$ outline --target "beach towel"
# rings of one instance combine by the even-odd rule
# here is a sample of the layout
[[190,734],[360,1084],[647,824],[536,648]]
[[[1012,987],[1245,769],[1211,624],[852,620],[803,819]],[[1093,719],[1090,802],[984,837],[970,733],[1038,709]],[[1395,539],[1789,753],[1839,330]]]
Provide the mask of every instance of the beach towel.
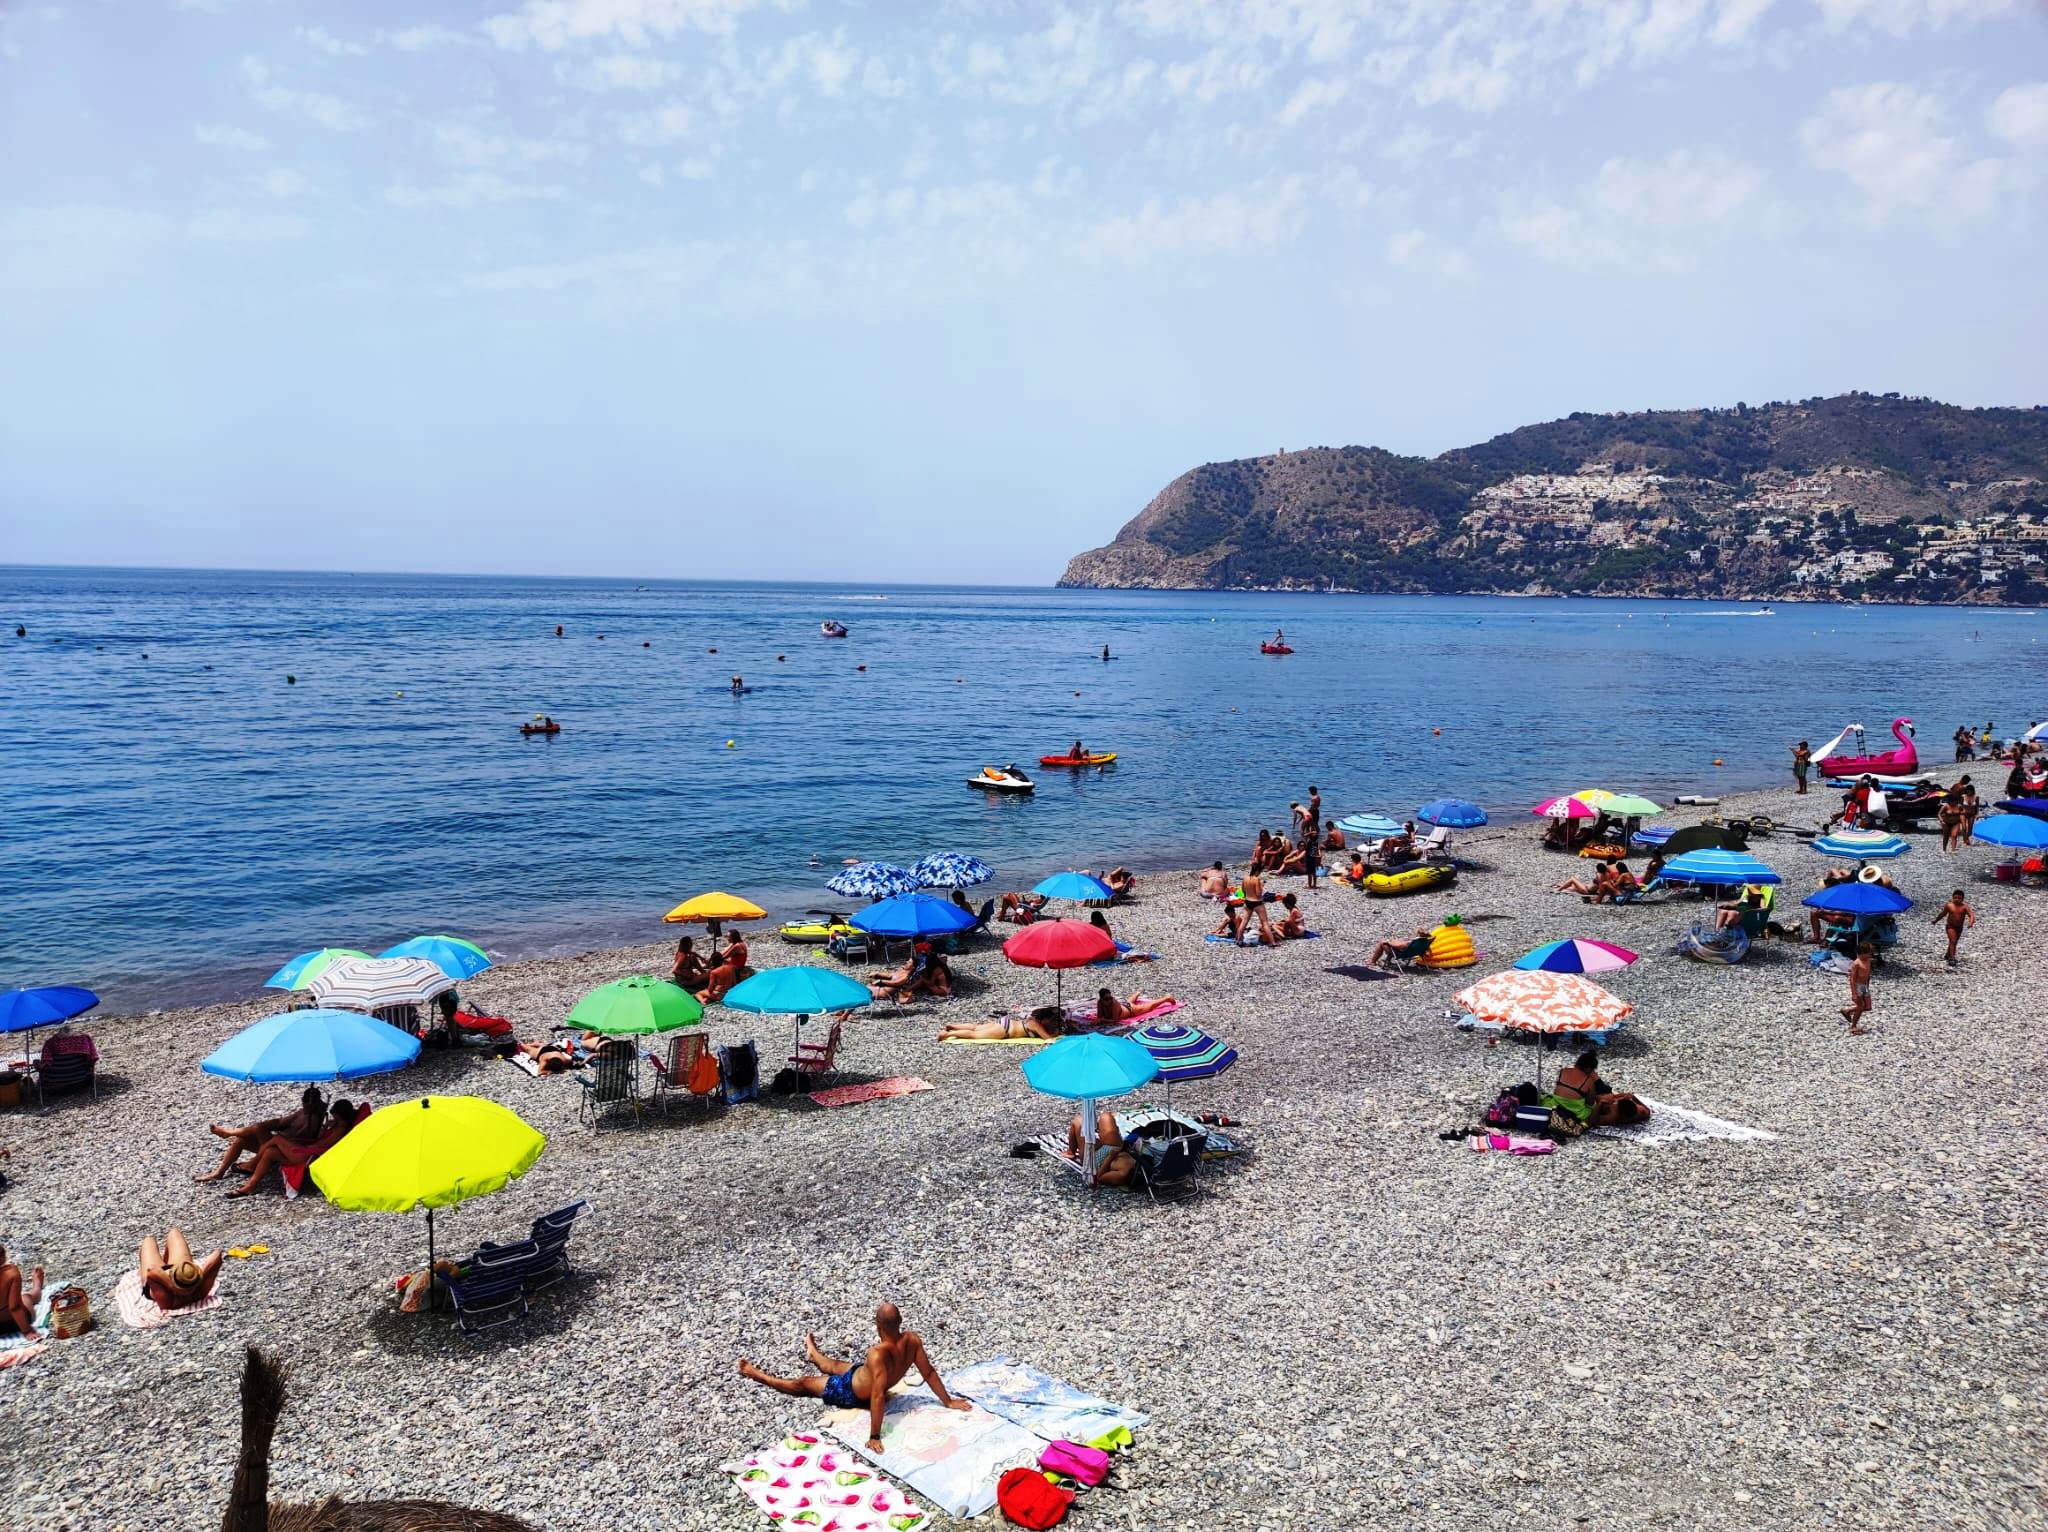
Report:
[[[1248,948],[1257,948],[1267,945],[1254,936],[1248,940],[1234,940],[1229,936],[1212,933],[1204,939],[1211,943],[1230,944]],[[1285,938],[1279,945],[1285,946],[1288,942],[1321,939],[1321,932],[1308,931],[1297,937]]]
[[[1123,1019],[1113,1024],[1117,1028],[1134,1026],[1158,1017],[1170,1014],[1181,1009],[1181,1003],[1171,998],[1158,1002],[1144,1010],[1127,1013]],[[1066,1010],[1065,1014],[1070,1023],[1083,1026],[1093,1026],[1097,1024],[1096,1007],[1090,1006],[1085,1008],[1071,1007]]]
[[972,1039],[959,1037],[942,1039],[945,1044],[965,1046],[1043,1046],[1051,1040],[1029,1035],[1020,1037]]
[[1179,1111],[1168,1112],[1157,1108],[1142,1105],[1114,1113],[1114,1119],[1119,1133],[1128,1139],[1142,1129],[1162,1121],[1170,1121],[1187,1134],[1201,1134],[1204,1138],[1202,1157],[1206,1159],[1225,1158],[1250,1153],[1249,1144],[1219,1128],[1201,1123],[1198,1119]]
[[832,1108],[932,1090],[935,1086],[920,1077],[893,1077],[885,1079],[829,1088],[809,1093],[809,1099],[821,1107]]
[[542,1073],[536,1061],[528,1055],[522,1053],[507,1056],[507,1061],[524,1072],[535,1078],[540,1078]]
[[994,1506],[996,1481],[1005,1469],[1035,1462],[1043,1443],[1033,1434],[978,1407],[963,1412],[942,1407],[928,1389],[916,1385],[891,1394],[886,1404],[881,1437],[884,1449],[878,1455],[866,1449],[870,1417],[867,1407],[825,1412],[824,1431],[952,1515],[971,1518]]
[[949,1390],[995,1415],[1050,1442],[1062,1440],[1089,1443],[1119,1427],[1130,1432],[1148,1423],[1147,1414],[1115,1403],[1003,1355],[958,1370],[948,1380]]
[[910,1497],[857,1458],[812,1434],[794,1433],[775,1444],[720,1466],[720,1471],[732,1476],[734,1487],[776,1525],[830,1527],[846,1532],[913,1532],[930,1524],[930,1515]]
[[46,1282],[33,1312],[29,1332],[0,1338],[0,1370],[22,1365],[39,1357],[49,1349],[49,1315],[50,1303],[58,1285]]
[[1615,1138],[1650,1146],[1659,1146],[1675,1142],[1720,1140],[1750,1142],[1776,1141],[1777,1134],[1725,1120],[1697,1110],[1677,1107],[1643,1097],[1642,1101],[1651,1111],[1650,1121],[1641,1124],[1600,1126],[1590,1129],[1590,1135]]
[[1481,1133],[1468,1137],[1468,1147],[1475,1153],[1485,1153],[1490,1151],[1505,1152],[1519,1156],[1541,1156],[1553,1153],[1557,1146],[1552,1141],[1519,1134]]
[[124,1322],[131,1328],[146,1329],[158,1327],[173,1319],[219,1306],[222,1300],[217,1286],[207,1297],[191,1305],[167,1310],[156,1303],[144,1290],[139,1272],[131,1269],[119,1280],[114,1291],[116,1306]]
[[509,1037],[513,1032],[513,1026],[507,1018],[500,1016],[486,1016],[458,1010],[454,1016],[454,1028],[462,1033],[494,1038]]

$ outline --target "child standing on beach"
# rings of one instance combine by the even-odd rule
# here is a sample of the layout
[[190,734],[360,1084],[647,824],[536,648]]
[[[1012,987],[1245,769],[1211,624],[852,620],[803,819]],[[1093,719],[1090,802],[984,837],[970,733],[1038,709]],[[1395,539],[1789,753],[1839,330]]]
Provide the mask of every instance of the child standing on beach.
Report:
[[1795,791],[1797,795],[1805,795],[1808,791],[1807,780],[1810,757],[1810,747],[1808,741],[1800,740],[1792,749],[1792,768],[1796,784]]
[[1866,940],[1858,944],[1856,955],[1849,972],[1850,1005],[1842,1011],[1850,1035],[1864,1035],[1866,1030],[1860,1022],[1873,1008],[1870,985],[1875,949],[1872,943]]
[[1976,920],[1974,909],[1967,903],[1963,890],[1959,888],[1953,891],[1951,896],[1933,919],[1936,924],[1946,921],[1947,949],[1944,962],[1951,967],[1956,966],[1958,944],[1966,927],[1974,927]]

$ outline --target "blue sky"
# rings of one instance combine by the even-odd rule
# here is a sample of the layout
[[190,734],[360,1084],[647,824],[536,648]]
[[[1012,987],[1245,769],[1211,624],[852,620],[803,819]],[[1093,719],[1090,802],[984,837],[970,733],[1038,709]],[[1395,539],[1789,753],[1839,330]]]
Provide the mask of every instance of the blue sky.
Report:
[[322,6],[275,0],[0,0],[0,560],[640,575],[1046,581],[1198,461],[1354,441],[1428,454],[1560,413],[1897,389],[1975,404],[2048,401],[2048,286],[2040,278],[2048,184],[2048,18],[2031,0],[1117,0],[1096,4],[787,0],[367,0]]

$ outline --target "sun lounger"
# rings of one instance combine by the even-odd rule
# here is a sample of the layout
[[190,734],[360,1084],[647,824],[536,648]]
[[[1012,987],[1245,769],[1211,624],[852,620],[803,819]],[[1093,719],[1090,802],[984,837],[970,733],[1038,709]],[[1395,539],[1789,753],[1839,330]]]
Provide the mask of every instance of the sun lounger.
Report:
[[530,1311],[528,1296],[558,1284],[571,1273],[566,1248],[577,1219],[588,1209],[587,1201],[579,1200],[533,1220],[528,1239],[504,1246],[487,1242],[446,1283],[463,1332],[474,1334],[525,1317]]

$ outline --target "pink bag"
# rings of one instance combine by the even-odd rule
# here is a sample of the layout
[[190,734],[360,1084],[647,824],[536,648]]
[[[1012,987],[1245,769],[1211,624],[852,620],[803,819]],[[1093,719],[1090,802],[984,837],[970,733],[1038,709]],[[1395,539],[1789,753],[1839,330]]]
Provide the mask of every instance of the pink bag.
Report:
[[1108,1453],[1103,1450],[1066,1440],[1052,1442],[1043,1450],[1039,1459],[1040,1469],[1070,1478],[1083,1485],[1092,1487],[1102,1483],[1107,1474],[1110,1460]]

